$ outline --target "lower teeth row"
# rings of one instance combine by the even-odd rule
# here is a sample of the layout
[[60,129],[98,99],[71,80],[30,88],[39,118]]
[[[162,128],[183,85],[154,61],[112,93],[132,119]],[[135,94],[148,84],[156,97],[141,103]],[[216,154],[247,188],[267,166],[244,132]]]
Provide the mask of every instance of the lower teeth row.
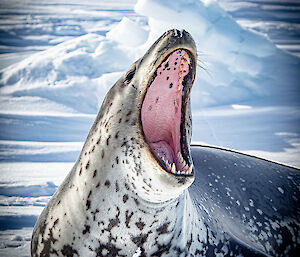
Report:
[[192,173],[193,165],[192,163],[190,166],[187,164],[186,163],[182,156],[182,155],[179,151],[177,155],[179,161],[183,166],[184,167],[182,171],[176,169],[176,166],[174,162],[173,161],[172,166],[167,159],[166,161],[162,155],[161,159],[163,160],[167,167],[170,172],[174,174],[177,174],[182,175],[180,174],[186,175],[190,175]]

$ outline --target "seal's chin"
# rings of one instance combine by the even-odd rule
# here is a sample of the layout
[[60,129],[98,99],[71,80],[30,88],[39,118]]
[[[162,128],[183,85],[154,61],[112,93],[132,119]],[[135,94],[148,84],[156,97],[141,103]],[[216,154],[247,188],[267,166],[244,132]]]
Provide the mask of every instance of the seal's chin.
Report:
[[195,71],[193,58],[190,52],[184,49],[177,49],[169,54],[158,67],[150,79],[142,106],[141,111],[141,121],[146,140],[149,145],[152,152],[159,164],[169,173],[178,176],[192,176],[193,170],[192,158],[190,157],[189,144],[186,137],[186,110]]

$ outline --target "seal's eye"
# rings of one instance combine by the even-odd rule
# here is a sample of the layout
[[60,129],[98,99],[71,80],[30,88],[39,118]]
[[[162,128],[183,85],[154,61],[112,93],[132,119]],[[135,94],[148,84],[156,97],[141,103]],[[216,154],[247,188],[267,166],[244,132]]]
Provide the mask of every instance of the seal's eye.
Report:
[[136,70],[136,66],[134,65],[129,71],[126,75],[124,82],[127,86],[131,81],[134,75]]

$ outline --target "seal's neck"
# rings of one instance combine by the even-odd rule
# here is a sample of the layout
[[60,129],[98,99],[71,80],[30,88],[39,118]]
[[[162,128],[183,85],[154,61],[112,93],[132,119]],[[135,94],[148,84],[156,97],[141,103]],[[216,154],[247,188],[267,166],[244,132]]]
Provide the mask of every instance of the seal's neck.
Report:
[[91,202],[91,214],[89,219],[93,221],[98,226],[91,226],[90,236],[94,235],[96,240],[100,236],[102,241],[108,244],[113,244],[121,253],[125,249],[133,255],[138,250],[147,254],[156,256],[160,251],[168,249],[175,254],[174,249],[180,252],[188,252],[191,245],[191,236],[197,225],[197,215],[187,190],[177,197],[171,200],[160,203],[152,203],[140,198],[128,184],[117,176],[110,176],[110,179],[103,182],[107,190],[103,191],[106,195],[95,194],[94,198]]

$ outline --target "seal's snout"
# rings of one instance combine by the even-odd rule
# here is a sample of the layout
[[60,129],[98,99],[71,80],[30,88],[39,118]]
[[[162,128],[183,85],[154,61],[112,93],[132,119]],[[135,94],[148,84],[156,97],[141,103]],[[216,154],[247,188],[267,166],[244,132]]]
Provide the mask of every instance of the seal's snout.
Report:
[[174,29],[173,29],[166,32],[166,37],[169,37],[169,39],[172,43],[176,43],[174,42],[179,41],[184,44],[187,43],[193,42],[194,44],[194,41],[190,33],[183,29],[182,30]]

